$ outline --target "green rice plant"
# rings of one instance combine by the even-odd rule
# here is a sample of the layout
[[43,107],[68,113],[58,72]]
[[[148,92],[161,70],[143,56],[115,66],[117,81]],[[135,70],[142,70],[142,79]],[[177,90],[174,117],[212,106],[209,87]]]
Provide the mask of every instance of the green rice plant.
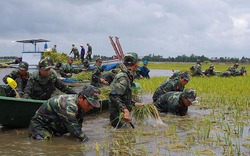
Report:
[[91,80],[92,74],[93,73],[88,71],[86,72],[81,72],[77,74],[75,74],[71,77],[74,78],[84,80]]
[[132,111],[133,117],[136,121],[138,121],[142,123],[145,123],[146,120],[153,119],[155,120],[155,124],[158,125],[162,125],[163,123],[159,115],[157,108],[152,104],[145,104],[143,105],[138,106],[134,107],[133,107]]

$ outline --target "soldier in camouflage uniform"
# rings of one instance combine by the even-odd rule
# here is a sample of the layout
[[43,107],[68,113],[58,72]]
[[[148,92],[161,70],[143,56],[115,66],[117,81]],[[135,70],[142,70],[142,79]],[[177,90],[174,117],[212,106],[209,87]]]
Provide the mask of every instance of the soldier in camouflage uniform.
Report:
[[112,84],[110,83],[112,82],[114,78],[117,73],[117,71],[113,69],[113,70],[110,71],[112,72],[108,72],[102,75],[101,78],[105,79],[108,83],[108,84]]
[[103,71],[101,67],[102,63],[102,60],[101,59],[97,59],[95,64],[94,67],[93,71],[92,72],[91,85],[98,87],[101,87],[100,83],[108,84],[108,83],[105,79],[101,78],[101,72]]
[[236,70],[236,71],[233,76],[242,76],[247,75],[247,71],[244,65],[240,70]]
[[[19,63],[19,65],[18,70],[14,70],[9,74],[7,75],[2,79],[5,84],[8,84],[7,79],[9,77],[16,81],[17,82],[17,86],[16,90],[19,94],[21,98],[23,95],[24,88],[26,87],[28,80],[31,75],[28,71],[29,64],[26,62],[23,61]],[[17,96],[16,95],[15,91],[9,86],[8,85],[5,89],[6,96],[13,97]]]
[[[124,121],[126,122],[130,122],[131,118],[130,116],[130,112],[133,106],[141,105],[141,104],[132,100],[132,94],[131,85],[133,81],[135,71],[139,63],[138,60],[138,55],[135,53],[127,53],[124,58],[123,62],[120,66],[120,72],[118,72],[110,86],[111,86],[111,90],[109,95],[110,103],[109,108],[111,125],[116,128],[120,128],[125,124]],[[120,113],[124,113],[123,116],[123,120],[119,120]]]
[[186,88],[183,92],[168,92],[162,95],[158,100],[154,102],[154,104],[157,108],[159,112],[163,112],[167,113],[169,112],[181,116],[186,115],[189,106],[195,101],[196,101],[196,91],[193,89]]
[[24,90],[24,98],[28,98],[40,100],[47,100],[51,97],[52,93],[56,90],[56,88],[65,93],[70,94],[77,94],[77,93],[62,82],[50,69],[51,67],[49,63],[46,59],[44,59],[40,61],[38,65],[38,71],[34,72],[33,74],[28,81],[26,88]]
[[227,69],[228,73],[229,71],[232,77],[237,71],[237,69],[239,65],[240,64],[236,63],[235,64]]
[[175,77],[171,77],[171,79],[168,79],[159,86],[156,90],[153,96],[153,101],[155,101],[162,95],[168,92],[173,91],[183,91],[185,86],[190,80],[190,76],[188,72],[181,72],[179,76],[174,78]]
[[236,73],[236,76],[239,72],[237,69],[239,65],[240,64],[236,63],[234,65],[230,67],[225,71],[221,73],[220,74],[221,77],[226,77],[235,76]]
[[76,58],[76,56],[79,61],[79,59],[80,55],[79,57],[79,52],[77,48],[74,44],[72,44],[72,48],[70,54],[69,52],[69,56],[72,52],[74,55],[74,61]]
[[203,73],[207,76],[215,76],[216,74],[214,71],[214,66],[212,63],[209,68],[205,70],[205,73]]
[[201,60],[197,60],[197,63],[193,66],[190,68],[192,75],[193,76],[205,76],[202,71],[201,69],[202,63],[202,61]]
[[94,86],[88,85],[90,86],[84,86],[81,92],[77,95],[61,95],[51,98],[39,108],[34,116],[31,120],[30,125],[28,131],[29,136],[35,139],[42,140],[48,140],[55,136],[61,136],[66,133],[70,133],[74,137],[82,141],[86,141],[88,140],[87,136],[83,133],[82,128],[83,116],[85,112],[87,112],[94,107],[100,107],[99,99],[97,94],[100,94],[100,90]]
[[59,74],[63,77],[67,78],[72,77],[73,72],[74,73],[76,74],[82,71],[83,70],[79,70],[75,69],[72,65],[73,61],[73,58],[69,57],[68,59],[68,63],[62,66],[62,67],[59,72],[61,73]]

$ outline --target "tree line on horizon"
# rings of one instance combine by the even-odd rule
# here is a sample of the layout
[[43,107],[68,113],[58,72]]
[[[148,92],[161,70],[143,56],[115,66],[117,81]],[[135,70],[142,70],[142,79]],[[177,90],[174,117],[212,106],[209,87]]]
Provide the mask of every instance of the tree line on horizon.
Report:
[[199,56],[192,54],[189,56],[185,55],[185,54],[180,56],[180,55],[176,57],[172,57],[164,58],[163,56],[159,55],[150,54],[147,56],[142,57],[142,60],[146,60],[156,62],[196,62],[198,60],[204,61],[217,62],[233,62],[237,63],[239,62],[243,63],[250,62],[250,58],[245,57],[243,56],[240,60],[239,58],[221,57],[217,57],[209,58],[203,55]]
[[[185,55],[185,54],[180,56],[180,55],[176,57],[172,57],[164,58],[162,55],[158,55],[150,54],[146,56],[144,56],[139,60],[145,60],[155,62],[196,62],[197,60],[215,62],[232,62],[239,63],[237,62],[245,63],[250,62],[250,58],[244,57],[244,55],[241,59],[239,58],[221,57],[217,57],[209,58],[203,55],[200,56],[192,54],[189,56]],[[105,60],[108,60],[113,59],[113,55],[112,57],[97,55],[93,55],[93,60],[98,59],[96,58],[101,58]],[[0,56],[0,60],[14,60],[18,57],[14,56]]]

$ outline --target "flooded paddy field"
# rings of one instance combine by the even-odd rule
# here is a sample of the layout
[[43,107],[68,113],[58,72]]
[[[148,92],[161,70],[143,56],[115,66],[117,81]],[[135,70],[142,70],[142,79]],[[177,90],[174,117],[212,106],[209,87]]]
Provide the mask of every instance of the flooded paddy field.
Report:
[[[193,78],[187,87],[195,88],[197,90],[198,102],[189,107],[187,116],[178,116],[170,114],[160,114],[162,120],[165,125],[157,125],[154,120],[148,120],[143,123],[132,120],[136,129],[132,129],[129,124],[123,129],[116,130],[109,125],[109,114],[107,111],[97,114],[86,116],[83,123],[83,130],[89,138],[89,141],[85,143],[80,142],[70,136],[56,137],[49,141],[38,141],[27,137],[27,128],[23,128],[19,129],[2,127],[0,131],[0,155],[94,155],[164,155],[171,155],[175,156],[184,155],[250,155],[250,116],[249,111],[250,107],[249,86],[249,76],[246,77],[222,79],[212,78]],[[152,103],[152,92],[139,94],[139,100],[144,103]],[[154,84],[153,88],[147,81],[146,83],[152,91],[162,82],[164,78],[160,79],[161,80],[152,78],[151,80]],[[143,80],[138,82],[144,87]]]

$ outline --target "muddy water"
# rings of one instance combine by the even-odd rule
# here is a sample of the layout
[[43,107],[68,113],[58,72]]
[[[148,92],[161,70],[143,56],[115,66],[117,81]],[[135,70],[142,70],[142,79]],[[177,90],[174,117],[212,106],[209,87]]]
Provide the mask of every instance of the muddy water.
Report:
[[[210,134],[210,138],[214,140],[208,139],[206,140],[202,138],[207,129],[207,124],[202,124],[201,120],[206,116],[211,113],[211,110],[205,109],[200,109],[195,105],[190,107],[186,116],[182,117],[169,114],[160,114],[164,124],[157,126],[155,121],[150,120],[143,124],[133,121],[136,129],[132,129],[128,124],[123,130],[114,130],[109,124],[109,115],[107,111],[100,114],[89,115],[84,118],[83,126],[83,130],[90,139],[87,143],[82,143],[78,141],[70,136],[56,137],[49,141],[37,141],[27,137],[27,128],[15,129],[9,129],[2,127],[0,131],[0,156],[9,155],[227,155],[225,151],[227,151],[229,147],[224,145],[223,140],[226,140],[226,136],[222,136],[225,129],[219,127]],[[238,138],[233,138],[232,142],[237,142],[241,145],[240,152],[241,155],[250,155],[249,145],[250,127],[248,126],[244,126],[242,136]],[[140,99],[143,103],[151,103],[152,94],[147,95],[142,95]],[[9,72],[9,69],[0,69],[0,79],[4,75]],[[217,133],[222,135],[220,139],[215,139]],[[245,143],[246,147],[241,146]],[[235,144],[232,148],[235,150]]]

